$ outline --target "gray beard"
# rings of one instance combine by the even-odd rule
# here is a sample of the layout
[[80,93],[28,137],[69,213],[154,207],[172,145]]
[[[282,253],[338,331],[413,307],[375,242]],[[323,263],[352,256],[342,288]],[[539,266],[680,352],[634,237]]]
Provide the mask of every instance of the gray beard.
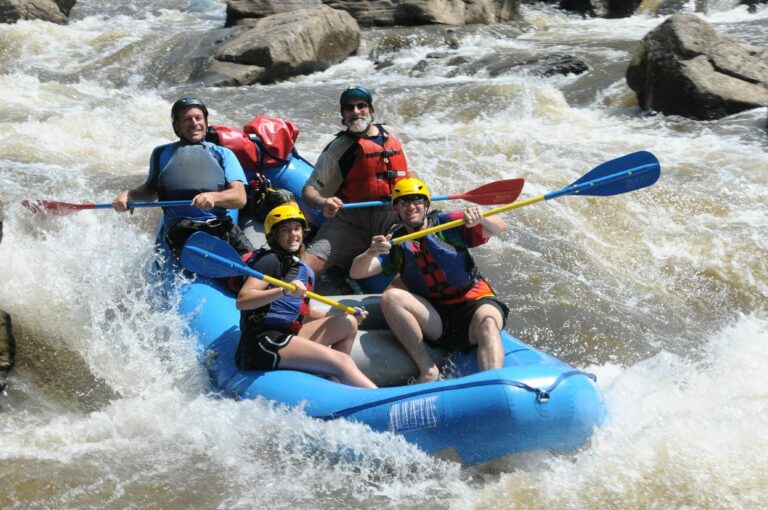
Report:
[[373,122],[373,115],[356,120],[348,124],[346,122],[345,124],[349,133],[355,135],[361,135],[365,134]]

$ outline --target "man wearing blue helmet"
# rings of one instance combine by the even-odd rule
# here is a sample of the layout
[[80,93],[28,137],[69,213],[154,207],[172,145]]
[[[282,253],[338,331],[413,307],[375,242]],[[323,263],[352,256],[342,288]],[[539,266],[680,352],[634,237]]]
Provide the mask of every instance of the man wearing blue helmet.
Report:
[[384,233],[396,223],[396,216],[389,207],[373,207],[344,210],[343,205],[347,203],[384,200],[388,202],[394,183],[409,176],[407,161],[400,140],[383,124],[374,124],[373,96],[367,88],[356,85],[344,90],[340,97],[340,111],[346,130],[337,134],[335,139],[320,154],[314,169],[302,191],[302,197],[307,205],[321,210],[326,219],[307,250],[306,261],[318,275],[331,266],[339,266],[346,272],[355,256],[366,250],[371,236]]
[[252,250],[250,243],[226,213],[228,209],[238,209],[244,207],[246,200],[245,186],[246,178],[241,165],[232,150],[205,141],[208,125],[208,111],[203,101],[195,97],[183,97],[175,102],[171,109],[172,125],[178,141],[156,147],[151,155],[149,174],[146,181],[138,187],[121,192],[111,205],[118,212],[128,211],[130,202],[159,200],[166,201],[189,200],[189,205],[164,208],[164,240],[172,251],[178,253],[189,236],[197,230],[204,230],[230,242],[239,252],[244,253]]

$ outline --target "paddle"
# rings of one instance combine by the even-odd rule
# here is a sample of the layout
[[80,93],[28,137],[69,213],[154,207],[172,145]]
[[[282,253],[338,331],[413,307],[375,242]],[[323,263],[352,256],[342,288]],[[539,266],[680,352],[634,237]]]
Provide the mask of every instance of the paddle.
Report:
[[[569,186],[543,195],[510,204],[483,212],[481,216],[486,217],[542,201],[568,195],[611,196],[640,189],[651,185],[657,181],[660,175],[660,165],[656,157],[648,151],[638,151],[604,163],[596,167]],[[455,227],[464,223],[465,219],[459,219],[433,227],[411,233],[391,240],[391,244],[397,244],[443,230]]]
[[[41,212],[48,212],[58,215],[64,215],[87,209],[103,209],[112,208],[112,203],[81,203],[79,204],[54,201],[40,200],[23,200],[22,205],[27,208],[36,213]],[[153,207],[164,207],[187,206],[191,206],[191,200],[185,200],[181,201],[164,201],[136,202],[128,203],[128,208]]]
[[[197,232],[188,238],[182,250],[181,257],[181,262],[187,270],[212,278],[222,278],[239,275],[252,276],[276,286],[293,291],[297,290],[295,286],[254,270],[243,263],[241,258],[230,244],[216,237],[204,232]],[[306,296],[353,315],[358,315],[361,311],[307,290]]]
[[[458,194],[432,196],[430,201],[453,200],[462,199],[480,205],[494,205],[514,202],[519,195],[524,185],[524,180],[520,178],[491,182],[467,192]],[[388,201],[369,201],[344,204],[343,209],[350,209],[377,206],[388,206],[392,203]]]

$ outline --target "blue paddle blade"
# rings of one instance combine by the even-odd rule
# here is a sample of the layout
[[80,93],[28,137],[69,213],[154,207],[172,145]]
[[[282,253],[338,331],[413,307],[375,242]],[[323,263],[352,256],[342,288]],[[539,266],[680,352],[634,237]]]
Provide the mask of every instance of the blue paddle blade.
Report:
[[619,194],[643,188],[651,185],[657,181],[660,175],[660,165],[658,159],[651,153],[647,151],[638,151],[603,163],[593,169],[570,186],[574,194],[597,196],[606,196]]
[[180,259],[183,266],[188,270],[207,277],[216,278],[222,278],[244,274],[245,268],[241,258],[235,249],[228,243],[216,237],[204,232],[197,232],[188,238],[182,250]]

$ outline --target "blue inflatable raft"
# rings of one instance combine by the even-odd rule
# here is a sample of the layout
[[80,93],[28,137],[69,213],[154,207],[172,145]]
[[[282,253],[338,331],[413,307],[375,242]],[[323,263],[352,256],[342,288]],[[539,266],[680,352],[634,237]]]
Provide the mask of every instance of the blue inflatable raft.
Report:
[[[363,324],[352,355],[362,370],[377,384],[389,386],[374,390],[351,387],[298,371],[239,371],[235,364],[234,357],[240,334],[239,325],[240,314],[235,305],[235,295],[220,281],[199,276],[182,285],[179,312],[185,316],[198,345],[201,361],[207,369],[213,385],[223,396],[245,399],[261,397],[291,406],[302,406],[308,416],[326,420],[344,418],[365,424],[375,431],[398,433],[422,450],[469,464],[482,463],[518,452],[543,449],[560,452],[572,451],[584,445],[604,417],[604,405],[592,376],[525,344],[506,332],[502,332],[505,354],[504,368],[479,372],[475,354],[453,356],[453,377],[428,384],[403,385],[409,374],[416,375],[416,368],[386,327],[377,307],[378,295],[350,295],[333,298],[350,306],[364,306],[372,313]],[[290,189],[297,197],[312,167],[306,160],[294,157],[286,166],[267,170],[273,186]],[[176,281],[176,269],[166,267],[162,276],[168,284]],[[319,215],[308,212],[309,216],[319,221]]]

